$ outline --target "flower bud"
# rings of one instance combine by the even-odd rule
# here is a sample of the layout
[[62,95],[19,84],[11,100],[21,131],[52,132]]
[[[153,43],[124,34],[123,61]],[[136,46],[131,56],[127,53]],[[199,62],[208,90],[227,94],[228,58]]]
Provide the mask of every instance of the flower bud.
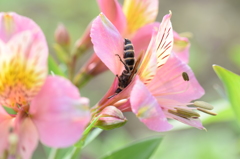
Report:
[[99,113],[99,115],[100,117],[97,122],[96,121],[95,127],[98,127],[105,130],[109,130],[123,126],[127,121],[127,120],[123,115],[123,114],[120,110],[113,106],[109,106],[105,108]]
[[82,36],[82,37],[79,38],[75,43],[75,50],[76,54],[80,54],[84,52],[88,49],[91,48],[93,44],[92,44],[90,35],[91,27],[92,23],[90,23],[87,27]]
[[183,61],[187,63],[188,63],[189,53],[190,43],[187,37],[180,36],[178,33],[174,32],[174,39],[173,52]]
[[69,34],[67,30],[63,24],[59,24],[56,30],[55,31],[55,41],[59,44],[63,46],[66,46],[70,44],[70,38]]

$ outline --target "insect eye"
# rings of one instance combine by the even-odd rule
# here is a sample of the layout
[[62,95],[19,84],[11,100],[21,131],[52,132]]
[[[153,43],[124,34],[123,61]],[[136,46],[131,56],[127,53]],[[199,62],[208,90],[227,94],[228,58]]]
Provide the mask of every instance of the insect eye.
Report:
[[189,81],[189,77],[187,73],[185,71],[184,73],[183,71],[182,76],[184,80],[185,81]]

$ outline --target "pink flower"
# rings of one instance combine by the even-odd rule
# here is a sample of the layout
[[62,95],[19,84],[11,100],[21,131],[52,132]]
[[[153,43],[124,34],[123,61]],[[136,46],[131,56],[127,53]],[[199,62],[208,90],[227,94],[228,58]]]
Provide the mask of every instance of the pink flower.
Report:
[[[168,123],[167,118],[175,119],[192,126],[202,129],[204,128],[198,119],[199,114],[191,110],[195,109],[199,110],[201,106],[189,102],[199,98],[204,94],[204,91],[195,78],[191,68],[184,62],[180,58],[177,54],[172,53],[173,43],[173,33],[170,19],[172,14],[167,14],[163,19],[158,31],[152,30],[152,37],[147,50],[141,55],[140,50],[135,49],[135,56],[137,60],[141,62],[137,72],[131,83],[118,94],[112,98],[108,99],[109,96],[114,94],[114,93],[117,88],[118,80],[116,77],[112,86],[103,98],[92,111],[99,112],[109,105],[113,105],[122,111],[131,111],[150,129],[157,131],[166,131],[171,129],[172,125]],[[111,71],[116,75],[120,75],[124,69],[123,65],[115,54],[117,54],[123,59],[123,38],[121,35],[111,22],[102,14],[101,14],[94,20],[91,32],[91,36],[95,51],[98,56]],[[195,107],[187,107],[187,105],[194,105]],[[181,75],[184,74],[184,79]],[[185,78],[188,76],[189,80]]]
[[[132,39],[132,42],[137,50],[145,51],[151,38],[153,28],[158,27],[159,23],[154,23],[158,13],[158,0],[131,0],[133,1],[125,0],[123,6],[123,7],[119,4],[117,0],[97,0],[98,4],[101,10],[117,29],[124,38]],[[87,63],[82,69],[81,72],[86,72],[93,76],[97,75],[102,72],[106,71],[108,69],[101,61],[94,53]],[[84,40],[79,40],[76,45],[78,46],[85,45],[90,46],[85,42],[90,42],[86,35],[90,35],[90,31],[91,30],[87,29],[83,37]]]
[[[19,157],[27,159],[31,157],[32,153],[35,149],[39,140],[48,146],[55,147],[64,147],[69,146],[79,140],[84,129],[90,120],[90,114],[88,110],[88,99],[81,97],[76,87],[69,81],[61,77],[53,76],[47,76],[47,67],[48,47],[44,35],[35,22],[25,17],[12,13],[0,13],[0,65],[1,69],[0,76],[0,105],[11,108],[16,111],[16,114],[7,114],[4,109],[0,106],[0,125],[1,131],[0,150],[0,154],[14,155],[17,159]],[[9,154],[12,143],[9,139],[12,133],[16,134],[18,138],[16,141],[16,153]]]

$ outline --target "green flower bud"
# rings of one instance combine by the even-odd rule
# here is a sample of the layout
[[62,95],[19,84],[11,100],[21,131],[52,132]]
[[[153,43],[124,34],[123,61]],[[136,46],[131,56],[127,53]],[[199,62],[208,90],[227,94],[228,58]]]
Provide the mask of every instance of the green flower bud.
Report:
[[120,110],[113,106],[108,106],[101,111],[98,116],[100,116],[100,117],[94,126],[105,130],[109,130],[123,126],[127,121],[123,114]]

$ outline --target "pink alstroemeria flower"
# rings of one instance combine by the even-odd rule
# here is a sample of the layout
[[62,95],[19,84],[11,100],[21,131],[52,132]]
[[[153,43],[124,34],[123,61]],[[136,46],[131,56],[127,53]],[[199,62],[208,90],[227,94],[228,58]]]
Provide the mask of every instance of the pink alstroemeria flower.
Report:
[[[97,0],[99,6],[101,11],[112,23],[117,29],[122,36],[122,37],[127,38],[132,40],[132,42],[137,49],[142,51],[147,49],[148,44],[151,38],[153,28],[158,27],[159,23],[154,22],[157,16],[158,12],[158,0],[125,0],[122,7],[117,0]],[[101,61],[95,53],[90,59],[82,69],[81,72],[86,72],[94,76],[109,69],[101,62]],[[90,42],[88,38],[86,38],[90,33],[90,29],[87,29],[82,38],[85,40],[79,40],[76,45],[78,46],[83,45],[90,45],[85,43],[86,41]]]
[[[0,105],[0,137],[0,157],[11,157],[29,159],[37,146],[39,140],[44,144],[51,147],[67,147],[79,140],[84,129],[91,117],[88,108],[88,99],[80,96],[78,90],[71,82],[64,78],[56,76],[47,76],[48,70],[47,65],[48,49],[46,41],[43,33],[37,24],[30,19],[19,15],[15,13],[0,13],[0,65],[1,69],[0,76]],[[9,141],[9,137],[13,132],[17,137],[14,155],[12,149],[13,143]],[[4,110],[2,106],[8,107],[16,111],[16,114],[9,114]]]
[[[197,81],[190,67],[172,52],[173,44],[173,32],[170,20],[172,14],[167,14],[163,19],[158,31],[152,30],[152,37],[147,50],[142,56],[140,50],[135,50],[135,58],[141,62],[135,77],[129,85],[118,94],[109,100],[108,96],[112,95],[117,88],[118,81],[116,77],[113,84],[102,100],[94,107],[94,111],[98,112],[105,108],[106,106],[113,105],[122,111],[132,111],[149,129],[157,131],[166,131],[171,129],[172,125],[168,123],[167,118],[175,119],[192,126],[202,129],[204,128],[198,119],[199,115],[191,109],[197,109],[196,107],[192,108],[186,106],[191,105],[190,101],[200,98],[204,93],[204,91]],[[120,75],[124,68],[116,54],[123,58],[123,38],[121,35],[111,22],[101,13],[94,21],[92,27],[91,36],[95,51],[98,56],[111,71],[116,75]],[[183,73],[188,76],[190,80],[186,81],[182,76]]]

